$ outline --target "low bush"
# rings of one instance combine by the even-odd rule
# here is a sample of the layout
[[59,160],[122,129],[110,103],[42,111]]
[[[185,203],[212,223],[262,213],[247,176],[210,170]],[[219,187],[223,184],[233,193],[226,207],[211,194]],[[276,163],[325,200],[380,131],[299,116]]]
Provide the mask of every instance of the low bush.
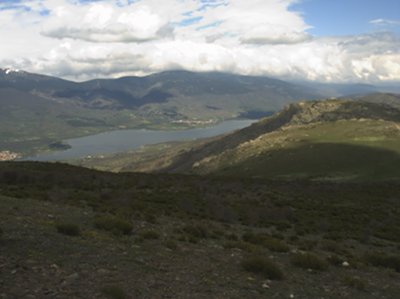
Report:
[[261,245],[264,241],[264,236],[260,234],[256,234],[252,232],[247,232],[242,235],[242,240],[246,242],[258,245]]
[[310,269],[319,271],[323,271],[327,269],[328,265],[323,259],[314,254],[310,253],[300,253],[295,255],[291,258],[291,262],[294,266],[305,269]]
[[369,264],[377,267],[381,267],[393,269],[397,272],[400,272],[400,256],[387,255],[387,254],[375,252],[373,253],[367,253],[364,258],[367,264]]
[[249,256],[251,257],[244,258],[241,263],[242,268],[247,271],[254,273],[263,275],[265,278],[273,280],[280,280],[284,279],[284,274],[277,264],[269,259],[265,257],[261,256]]
[[164,241],[164,243],[163,243],[165,247],[171,250],[176,250],[178,249],[178,245],[177,242],[171,239]]
[[99,216],[94,219],[94,224],[96,228],[105,230],[110,231],[117,234],[122,234],[126,235],[131,234],[133,228],[131,224],[123,219],[112,216]]
[[249,243],[262,246],[272,251],[277,252],[288,252],[290,249],[288,245],[283,241],[279,239],[263,234],[255,234],[251,232],[247,232],[242,235],[242,240]]
[[265,238],[263,245],[270,250],[274,252],[288,252],[290,249],[288,245],[283,241],[273,238]]
[[365,281],[358,277],[350,276],[345,276],[343,279],[343,283],[347,286],[358,290],[363,291],[367,288],[367,284]]
[[105,286],[105,287],[101,289],[101,293],[107,298],[112,299],[123,299],[128,298],[124,290],[117,286]]
[[142,230],[144,231],[140,231],[139,236],[144,239],[158,239],[160,238],[160,234],[156,231],[152,230]]
[[208,230],[206,226],[201,224],[186,224],[182,229],[183,232],[187,234],[191,237],[201,239],[207,238],[209,234]]
[[58,223],[57,225],[56,223],[56,228],[59,233],[70,236],[79,236],[80,234],[80,229],[78,225],[71,223]]

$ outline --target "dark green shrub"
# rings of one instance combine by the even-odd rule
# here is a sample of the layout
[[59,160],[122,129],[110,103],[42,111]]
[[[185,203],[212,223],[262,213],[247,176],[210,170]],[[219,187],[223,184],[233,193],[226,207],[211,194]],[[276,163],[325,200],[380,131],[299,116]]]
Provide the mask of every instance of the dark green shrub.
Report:
[[187,234],[191,237],[196,238],[203,238],[203,239],[208,237],[208,231],[207,227],[201,224],[188,224],[182,228],[182,231]]
[[288,252],[290,249],[288,245],[284,242],[280,240],[273,238],[265,238],[263,245],[270,250],[276,252]]
[[335,241],[329,240],[323,240],[320,245],[320,248],[326,251],[329,251],[333,253],[342,254],[348,253],[348,251],[339,243]]
[[170,240],[166,240],[164,243],[164,246],[169,249],[173,250],[177,250],[178,249],[178,245],[177,242],[174,241],[174,240],[168,239]]
[[223,245],[224,248],[226,249],[230,249],[235,248],[240,249],[246,252],[253,252],[260,251],[261,248],[253,244],[241,241],[226,241]]
[[242,235],[242,240],[246,242],[248,242],[254,244],[261,245],[264,241],[264,236],[260,234],[255,234],[252,232],[247,232]]
[[224,237],[228,240],[235,241],[239,241],[237,240],[239,239],[237,235],[233,233],[229,233],[231,234],[228,234]]
[[281,280],[284,278],[284,274],[277,264],[265,257],[261,256],[252,256],[246,258],[242,260],[241,265],[244,270],[254,273],[263,275],[266,278],[273,280]]
[[144,239],[158,239],[160,238],[160,234],[157,232],[153,230],[144,230],[139,233],[139,236]]
[[347,276],[343,278],[343,283],[347,286],[358,290],[363,291],[367,288],[367,283],[363,280],[361,278],[352,276]]
[[131,233],[133,228],[131,224],[123,219],[112,216],[99,216],[94,219],[94,224],[96,228],[114,232],[114,233],[127,235]]
[[128,298],[124,290],[117,286],[107,286],[103,288],[102,287],[101,291],[103,295],[110,299],[123,299]]
[[343,262],[343,259],[339,257],[340,256],[333,254],[335,255],[332,255],[328,256],[326,260],[327,260],[328,263],[334,266],[341,266]]
[[59,233],[70,236],[79,236],[80,234],[80,229],[78,225],[70,223],[58,223],[57,225],[56,223],[56,228]]
[[272,251],[277,252],[285,252],[289,251],[289,247],[285,242],[278,239],[266,235],[260,234],[255,234],[251,232],[247,232],[242,235],[242,240],[249,243],[262,246],[267,248]]
[[294,266],[306,269],[309,269],[321,271],[326,270],[328,266],[326,262],[322,259],[314,254],[309,253],[305,253],[305,254],[300,253],[295,255],[291,258],[291,262]]
[[374,253],[370,253],[366,254],[364,259],[367,263],[377,267],[381,267],[393,269],[397,272],[400,272],[400,256],[387,255],[387,254],[375,252]]

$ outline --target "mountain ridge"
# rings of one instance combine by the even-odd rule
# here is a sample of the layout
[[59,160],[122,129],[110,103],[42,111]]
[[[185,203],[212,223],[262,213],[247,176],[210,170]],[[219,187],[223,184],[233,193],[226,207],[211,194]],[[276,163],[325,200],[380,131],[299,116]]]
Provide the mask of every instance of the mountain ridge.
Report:
[[378,94],[369,96],[346,99],[330,99],[322,101],[312,101],[290,104],[281,111],[248,127],[226,135],[198,141],[149,147],[147,154],[145,149],[140,150],[129,159],[129,154],[116,155],[115,161],[111,158],[104,160],[83,161],[83,165],[96,166],[96,162],[104,169],[107,164],[117,166],[120,158],[120,171],[131,171],[187,173],[210,175],[259,176],[271,178],[291,175],[296,176],[314,177],[322,179],[331,177],[355,179],[368,179],[377,176],[383,178],[400,177],[400,173],[394,166],[400,166],[400,109],[395,105],[380,102],[384,99],[394,103],[400,101],[400,95]]

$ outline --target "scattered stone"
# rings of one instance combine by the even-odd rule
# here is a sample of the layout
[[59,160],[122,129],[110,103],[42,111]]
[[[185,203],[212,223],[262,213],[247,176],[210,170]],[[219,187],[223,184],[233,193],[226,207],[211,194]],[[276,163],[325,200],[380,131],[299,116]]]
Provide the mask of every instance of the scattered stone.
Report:
[[97,273],[101,275],[105,275],[109,273],[109,271],[105,269],[101,268],[102,269],[98,269],[97,272]]
[[345,260],[342,264],[343,267],[348,267],[351,265],[346,261]]
[[78,273],[74,273],[70,275],[65,278],[63,283],[61,284],[64,285],[68,285],[73,283],[77,280],[78,280],[80,276],[79,275]]
[[265,283],[263,283],[262,288],[269,289],[270,288],[269,284]]

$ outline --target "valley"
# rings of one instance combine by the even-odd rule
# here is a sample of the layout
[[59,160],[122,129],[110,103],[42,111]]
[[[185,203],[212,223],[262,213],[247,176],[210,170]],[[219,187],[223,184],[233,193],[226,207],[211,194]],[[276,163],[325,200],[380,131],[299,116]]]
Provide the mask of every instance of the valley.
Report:
[[364,94],[380,89],[372,86],[344,85],[321,89],[317,86],[301,85],[266,77],[246,76],[212,72],[198,73],[183,71],[170,71],[142,77],[124,77],[116,79],[97,79],[84,82],[73,82],[54,77],[0,68],[0,150],[14,152],[23,157],[54,150],[50,145],[68,139],[86,136],[104,132],[125,129],[179,130],[214,125],[227,120],[245,118],[259,118],[277,112],[287,104],[303,100],[320,99],[329,96],[343,96],[354,93]]
[[171,172],[198,174],[259,177],[282,179],[312,178],[319,180],[366,180],[399,178],[400,133],[398,129],[400,113],[398,109],[399,96],[391,94],[377,94],[357,98],[304,102],[288,105],[285,109],[246,128],[224,136],[190,142],[163,144],[143,148],[138,150],[106,157],[78,160],[76,164],[105,170],[120,171]]

